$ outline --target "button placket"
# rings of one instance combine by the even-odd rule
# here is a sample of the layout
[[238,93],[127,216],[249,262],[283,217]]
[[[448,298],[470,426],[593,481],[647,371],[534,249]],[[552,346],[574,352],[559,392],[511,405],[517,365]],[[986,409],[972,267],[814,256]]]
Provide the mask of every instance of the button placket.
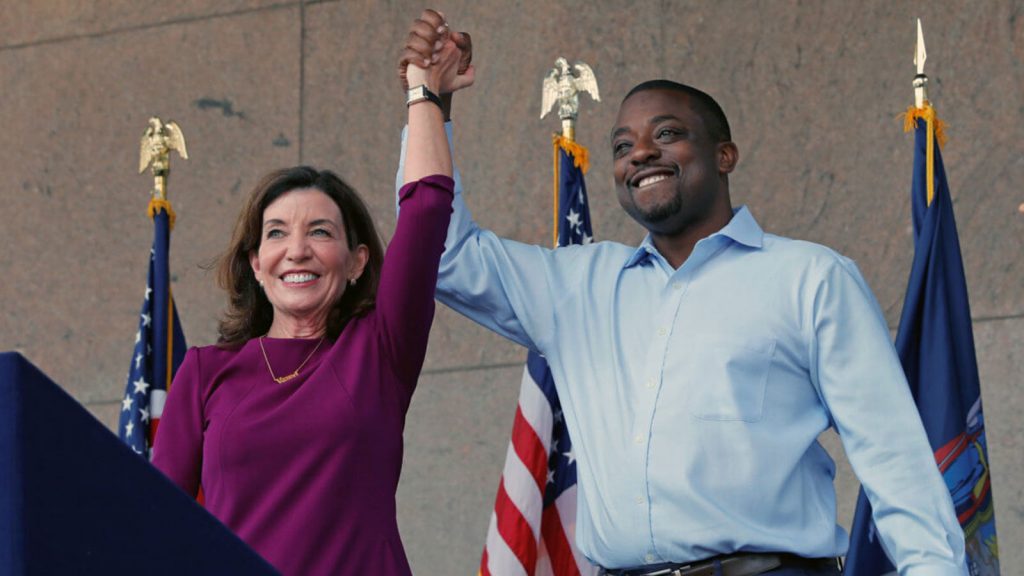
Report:
[[649,532],[650,522],[650,497],[647,486],[651,442],[650,433],[654,421],[660,389],[665,382],[663,373],[668,353],[670,341],[683,298],[688,288],[688,281],[667,276],[660,294],[658,304],[654,309],[654,315],[650,319],[651,341],[646,351],[638,380],[634,380],[633,397],[637,402],[636,415],[631,436],[624,439],[633,446],[633,450],[643,467],[642,475],[635,479],[641,482],[631,499],[647,527],[648,549],[645,556],[646,564],[659,561],[655,546],[653,533]]

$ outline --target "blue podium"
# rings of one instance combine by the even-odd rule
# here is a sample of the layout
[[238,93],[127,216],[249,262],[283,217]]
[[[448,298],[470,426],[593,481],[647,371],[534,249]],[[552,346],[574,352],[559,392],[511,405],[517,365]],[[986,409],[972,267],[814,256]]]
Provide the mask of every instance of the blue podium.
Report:
[[0,574],[7,575],[192,575],[272,575],[278,572],[224,526],[120,440],[19,353],[0,353]]

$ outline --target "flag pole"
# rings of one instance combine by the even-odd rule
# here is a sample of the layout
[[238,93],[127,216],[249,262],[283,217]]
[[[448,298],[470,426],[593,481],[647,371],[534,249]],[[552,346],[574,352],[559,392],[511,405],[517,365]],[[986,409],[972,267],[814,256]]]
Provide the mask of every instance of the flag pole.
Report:
[[912,187],[912,206],[914,229],[914,259],[895,344],[935,455],[936,462],[948,488],[964,535],[966,560],[971,575],[998,576],[1000,571],[994,507],[980,386],[967,287],[951,197],[941,154],[945,139],[944,127],[928,97],[924,65],[927,57],[921,22],[917,19],[916,74],[914,78],[915,106],[912,117],[925,120],[924,130],[917,130],[910,113],[904,129],[915,128],[915,164],[919,167],[923,156],[923,179],[915,169]]
[[[155,180],[147,213],[153,219],[161,209],[167,213],[169,221],[169,232],[174,227],[176,216],[167,197],[167,183],[170,171],[171,151],[177,151],[182,159],[188,159],[186,144],[181,128],[171,119],[165,124],[156,116],[149,118],[147,129],[142,138],[140,148],[140,174],[149,166]],[[167,288],[167,300],[165,308],[159,312],[166,320],[160,324],[166,326],[166,358],[164,376],[168,391],[173,373],[173,323],[171,319],[173,312],[173,297],[168,281]]]
[[177,124],[172,121],[165,123],[156,117],[151,117],[140,142],[139,174],[150,168],[154,179],[147,211],[154,224],[154,237],[150,257],[146,294],[140,315],[140,321],[128,376],[119,425],[119,436],[139,455],[149,456],[171,380],[184,352],[184,339],[176,313],[170,286],[169,257],[170,232],[175,222],[175,215],[167,197],[167,182],[170,170],[170,151],[176,151],[184,159],[188,158],[183,135]]
[[[998,543],[979,380],[967,288],[951,198],[941,156],[944,128],[928,99],[924,69],[926,54],[921,25],[918,19],[914,77],[915,101],[906,111],[904,129],[915,132],[911,206],[914,235],[914,255],[895,342],[895,347],[937,464],[952,501],[958,522],[964,535],[966,563],[972,576],[999,576]],[[850,542],[844,574],[855,576],[896,575],[895,570],[880,541],[873,524],[870,504],[862,487],[850,533]]]
[[559,161],[559,148],[564,149],[574,157],[574,162],[585,174],[587,167],[587,150],[575,143],[575,126],[579,110],[579,92],[586,92],[596,101],[601,101],[595,75],[590,66],[580,60],[570,66],[565,58],[560,57],[555,60],[555,67],[551,69],[543,80],[541,120],[557,105],[562,128],[561,133],[556,133],[553,138],[554,175],[553,194],[553,246],[558,247],[559,228],[558,223],[560,186],[558,180],[560,172]]
[[917,18],[917,41],[914,60],[916,67],[916,74],[913,81],[913,85],[915,92],[915,107],[923,112],[927,128],[927,142],[926,147],[927,167],[926,174],[927,182],[926,187],[927,205],[931,205],[934,198],[934,149],[935,113],[928,100],[927,93],[928,78],[924,73],[924,66],[927,56],[923,37],[923,33],[920,19]]

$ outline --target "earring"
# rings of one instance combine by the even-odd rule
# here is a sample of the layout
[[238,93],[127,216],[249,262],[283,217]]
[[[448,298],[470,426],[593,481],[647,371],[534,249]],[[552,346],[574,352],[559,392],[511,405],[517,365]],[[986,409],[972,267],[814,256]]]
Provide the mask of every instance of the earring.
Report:
[[259,278],[258,283],[261,289],[265,288],[264,283],[264,282],[261,278],[260,280]]
[[349,281],[349,285],[351,286],[355,286],[357,279],[355,278],[350,278]]

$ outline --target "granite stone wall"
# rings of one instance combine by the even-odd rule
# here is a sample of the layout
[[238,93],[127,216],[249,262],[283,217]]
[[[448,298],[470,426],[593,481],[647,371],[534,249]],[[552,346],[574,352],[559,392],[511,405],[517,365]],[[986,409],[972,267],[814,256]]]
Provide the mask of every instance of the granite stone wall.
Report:
[[[662,76],[694,84],[716,96],[729,116],[742,161],[731,182],[734,203],[748,205],[767,230],[826,244],[857,260],[895,331],[913,251],[908,198],[913,143],[897,117],[913,100],[915,16],[925,25],[931,98],[949,129],[944,154],[962,242],[980,366],[1004,575],[1024,574],[1024,420],[1024,215],[1017,210],[1024,198],[1024,1],[761,1],[515,2],[451,0],[438,4],[454,27],[472,32],[478,71],[476,87],[455,96],[456,146],[468,199],[479,221],[502,235],[533,243],[549,243],[552,118],[540,122],[541,80],[558,56],[587,61],[597,73],[603,101],[584,100],[576,138],[591,150],[590,204],[597,238],[637,243],[643,232],[619,209],[612,192],[608,134],[623,94],[639,81]],[[20,350],[109,426],[115,426],[143,294],[152,227],[145,211],[151,178],[136,174],[139,139],[151,114],[178,121],[187,138],[190,160],[174,160],[169,195],[179,217],[172,241],[173,288],[190,345],[212,344],[223,299],[205,265],[224,247],[242,199],[261,174],[274,167],[304,163],[337,170],[366,197],[385,239],[393,232],[393,181],[405,108],[393,68],[398,49],[422,2],[224,0],[157,3],[48,1],[3,3],[0,33],[0,350]],[[424,372],[408,418],[404,475],[398,496],[401,530],[417,574],[466,574],[475,572],[515,409],[524,351],[440,307]],[[848,527],[858,487],[834,433],[823,438],[841,464],[837,483],[840,521]]]

